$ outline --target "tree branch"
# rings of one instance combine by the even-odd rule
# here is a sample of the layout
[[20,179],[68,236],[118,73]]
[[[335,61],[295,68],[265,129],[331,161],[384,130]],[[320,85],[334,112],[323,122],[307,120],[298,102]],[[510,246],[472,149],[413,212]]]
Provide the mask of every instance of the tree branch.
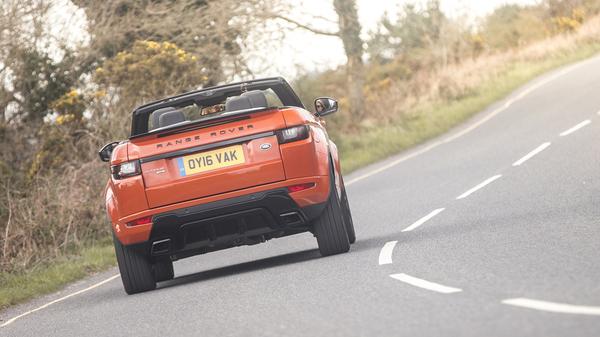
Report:
[[321,35],[332,36],[339,37],[339,32],[333,32],[321,30],[301,23],[293,19],[277,14],[271,14],[270,16],[273,18],[282,20],[292,24],[299,28],[301,28],[310,32]]

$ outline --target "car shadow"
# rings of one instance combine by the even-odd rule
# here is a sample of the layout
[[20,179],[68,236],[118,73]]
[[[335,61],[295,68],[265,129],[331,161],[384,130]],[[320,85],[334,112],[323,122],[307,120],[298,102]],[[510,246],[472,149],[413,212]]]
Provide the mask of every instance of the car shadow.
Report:
[[[206,281],[213,279],[222,278],[245,273],[263,270],[305,262],[322,258],[318,249],[310,249],[306,250],[279,255],[252,261],[236,264],[214,269],[202,271],[195,273],[179,276],[169,281],[162,282],[158,284],[158,289],[165,289],[191,283]],[[377,236],[357,240],[351,247],[349,254],[367,251],[380,248],[383,242],[393,236],[389,235]],[[340,258],[347,254],[340,254]],[[336,258],[334,256],[325,258]]]
[[[369,236],[357,231],[358,240],[352,245],[348,254],[342,254],[325,258],[327,259],[349,257],[351,262],[340,260],[344,263],[354,263],[355,259],[351,254],[362,253],[375,250],[379,251],[385,242],[392,240],[398,240],[400,246],[410,247],[419,242],[433,240],[439,238],[449,238],[466,234],[480,229],[486,225],[482,223],[473,222],[467,225],[463,224],[459,226],[440,226],[413,232],[403,232],[399,228]],[[158,291],[187,284],[232,276],[243,273],[265,270],[276,267],[302,263],[322,258],[317,248],[314,248],[270,257],[223,267],[180,276],[170,281],[158,283]],[[122,297],[122,293],[114,292],[112,288],[103,288],[101,298],[105,299]],[[373,255],[374,262],[377,257]],[[497,228],[489,230],[500,230]]]
[[231,276],[249,272],[258,271],[285,265],[300,263],[315,259],[320,258],[320,254],[318,249],[310,249],[266,258],[237,264],[180,276],[168,281],[160,283],[158,289],[164,289],[181,285]]

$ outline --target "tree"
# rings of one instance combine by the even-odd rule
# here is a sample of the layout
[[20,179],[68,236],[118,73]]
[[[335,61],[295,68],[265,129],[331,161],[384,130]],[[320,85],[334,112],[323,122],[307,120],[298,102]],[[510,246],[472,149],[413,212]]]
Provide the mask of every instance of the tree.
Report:
[[428,1],[424,9],[420,9],[413,4],[405,4],[402,9],[396,21],[392,22],[388,17],[383,17],[380,23],[380,29],[371,38],[369,42],[369,50],[370,58],[381,63],[385,63],[398,56],[405,57],[412,53],[419,54],[419,50],[429,50],[440,41],[443,29],[447,20],[440,8],[440,4],[438,0]]
[[535,10],[535,8],[516,5],[503,5],[494,10],[491,14],[487,16],[482,26],[481,33],[484,39],[491,48],[500,49],[505,49],[516,48],[528,42],[542,38],[547,35],[547,28],[540,15]]
[[70,90],[71,86],[76,82],[77,76],[72,70],[73,58],[68,54],[59,61],[55,61],[46,53],[33,48],[17,48],[11,52],[13,59],[10,66],[10,86],[5,86],[2,90],[5,102],[0,102],[4,106],[12,103],[11,115],[12,119],[18,119],[22,121],[29,121],[40,122],[47,113],[52,102]]
[[39,121],[44,115],[51,101],[59,97],[66,92],[74,81],[70,59],[68,54],[60,61],[53,59],[43,50],[48,39],[48,33],[45,25],[50,2],[45,0],[5,0],[0,3],[0,122],[6,122],[8,118],[15,120],[25,119]]
[[334,0],[334,6],[339,18],[339,36],[342,40],[347,58],[347,64],[346,69],[347,73],[348,91],[351,115],[355,118],[360,117],[364,112],[364,105],[363,88],[365,80],[363,61],[363,42],[360,36],[361,28],[358,18],[355,0]]
[[[135,41],[131,47],[106,60],[95,70],[93,78],[99,90],[88,96],[94,96],[99,99],[87,99],[91,104],[90,108],[94,115],[95,124],[101,129],[116,137],[121,137],[125,136],[131,110],[136,106],[150,101],[197,88],[206,84],[208,80],[208,72],[198,61],[196,56],[169,42],[144,41]],[[99,100],[98,105],[92,103]]]
[[[365,80],[364,67],[362,58],[364,53],[363,42],[360,36],[361,30],[361,26],[358,18],[356,0],[333,0],[333,4],[339,20],[336,23],[338,27],[338,31],[330,31],[318,28],[301,22],[292,18],[286,14],[283,6],[277,7],[273,5],[270,10],[261,15],[267,19],[281,20],[288,23],[297,28],[303,29],[315,34],[335,37],[340,38],[343,44],[347,60],[346,67],[346,78],[351,117],[356,121],[364,114],[364,103],[363,88]],[[323,19],[329,21],[325,18],[315,16],[315,18]]]
[[263,0],[183,0],[179,1],[161,0],[109,0],[105,1],[87,0],[72,0],[76,5],[84,9],[89,20],[89,32],[91,39],[88,58],[90,62],[103,58],[111,58],[121,51],[131,48],[136,41],[149,40],[160,42],[171,42],[198,57],[198,61],[206,70],[209,85],[217,84],[234,75],[239,76],[249,72],[242,54],[243,45],[250,31],[262,24],[255,16],[265,4]]

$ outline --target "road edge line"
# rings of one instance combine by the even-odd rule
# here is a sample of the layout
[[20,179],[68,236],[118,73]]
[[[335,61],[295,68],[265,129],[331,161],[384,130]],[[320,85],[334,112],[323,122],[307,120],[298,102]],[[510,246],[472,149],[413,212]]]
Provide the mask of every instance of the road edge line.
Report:
[[12,323],[18,319],[48,307],[54,304],[88,291],[98,287],[115,279],[121,275],[117,274],[104,280],[90,286],[86,288],[75,292],[60,298],[56,299],[34,309],[25,312],[8,320],[0,325],[0,328],[5,327]]
[[448,137],[442,140],[438,140],[426,147],[410,154],[401,157],[381,167],[374,169],[355,178],[351,179],[346,182],[346,186],[349,186],[357,182],[382,172],[407,160],[427,152],[441,145],[459,138],[480,126],[515,103],[534,91],[564,75],[584,65],[596,57],[592,57],[570,65],[547,78],[533,84],[529,87],[524,89],[513,98],[508,98],[502,107],[496,109],[481,119],[455,134]]

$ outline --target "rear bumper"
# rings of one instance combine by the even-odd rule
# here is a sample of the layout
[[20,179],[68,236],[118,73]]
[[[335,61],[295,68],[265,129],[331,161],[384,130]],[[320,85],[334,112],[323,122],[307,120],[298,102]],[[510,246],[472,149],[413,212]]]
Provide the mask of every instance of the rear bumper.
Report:
[[276,189],[213,202],[159,214],[153,216],[153,226],[148,241],[142,244],[144,250],[154,257],[168,256],[172,259],[177,259],[189,256],[238,246],[259,243],[274,238],[304,232],[310,229],[310,224],[323,210],[327,203],[301,207],[291,198],[286,189]]
[[114,208],[107,207],[108,212],[111,219],[113,230],[116,236],[123,245],[130,245],[149,241],[154,226],[153,223],[135,226],[129,226],[126,224],[137,219],[150,216],[154,217],[159,215],[171,213],[184,209],[190,209],[201,206],[229,200],[235,200],[240,197],[276,190],[286,190],[287,186],[308,183],[315,183],[314,187],[304,190],[287,194],[300,209],[310,208],[310,206],[325,203],[329,195],[329,176],[310,176],[301,178],[289,179],[278,182],[220,194],[212,196],[145,210],[132,214],[123,217],[119,217],[119,212]]

